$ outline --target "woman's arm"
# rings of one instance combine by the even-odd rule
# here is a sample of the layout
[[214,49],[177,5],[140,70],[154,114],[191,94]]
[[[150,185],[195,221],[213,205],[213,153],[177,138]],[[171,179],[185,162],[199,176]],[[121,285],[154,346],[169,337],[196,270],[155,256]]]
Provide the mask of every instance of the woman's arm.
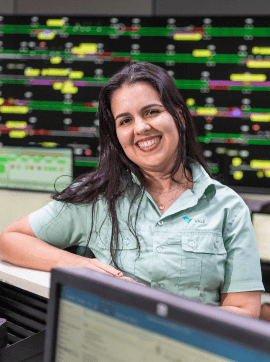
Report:
[[224,293],[221,294],[221,304],[219,308],[225,310],[240,314],[246,316],[255,318],[259,318],[260,314],[261,304],[261,291],[250,291],[248,292]]
[[29,216],[25,216],[8,226],[3,232],[0,237],[0,259],[15,265],[32,269],[47,271],[51,271],[51,269],[59,267],[85,267],[108,274],[122,277],[123,273],[119,271],[107,264],[103,263],[96,259],[91,259],[76,255],[55,247],[40,239],[38,239],[32,230],[29,221]]

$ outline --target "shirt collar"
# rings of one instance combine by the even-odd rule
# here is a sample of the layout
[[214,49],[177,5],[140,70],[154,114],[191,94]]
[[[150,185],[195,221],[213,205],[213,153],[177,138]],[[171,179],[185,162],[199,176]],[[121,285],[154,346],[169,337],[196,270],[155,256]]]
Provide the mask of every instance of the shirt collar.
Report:
[[[193,187],[192,191],[198,199],[202,197],[206,197],[208,201],[215,195],[216,191],[215,182],[208,174],[202,166],[196,161],[190,157],[187,156],[186,160],[186,164],[191,168],[193,179]],[[135,174],[131,173],[132,179],[133,182],[140,186],[140,183],[138,179]]]
[[187,157],[187,162],[190,167],[192,171],[193,181],[193,192],[199,200],[202,197],[206,197],[208,201],[215,195],[216,191],[215,182],[208,174],[203,167],[203,166],[193,159],[189,157]]
[[140,186],[140,183],[136,175],[132,173],[131,172],[132,180],[132,181]]

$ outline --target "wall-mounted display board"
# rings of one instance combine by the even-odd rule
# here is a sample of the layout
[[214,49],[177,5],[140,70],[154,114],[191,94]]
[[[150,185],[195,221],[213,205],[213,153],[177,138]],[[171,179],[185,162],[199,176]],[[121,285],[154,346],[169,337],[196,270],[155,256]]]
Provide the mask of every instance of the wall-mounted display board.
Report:
[[269,103],[270,77],[270,32],[269,17],[84,17],[0,16],[0,146],[11,146],[58,148],[72,147],[74,155],[74,171],[75,177],[98,164],[99,156],[98,119],[96,114],[100,89],[112,75],[129,62],[149,61],[162,67],[168,71],[184,98],[197,126],[199,135],[210,170],[215,174],[223,176],[223,180],[238,191],[270,192],[270,107]]

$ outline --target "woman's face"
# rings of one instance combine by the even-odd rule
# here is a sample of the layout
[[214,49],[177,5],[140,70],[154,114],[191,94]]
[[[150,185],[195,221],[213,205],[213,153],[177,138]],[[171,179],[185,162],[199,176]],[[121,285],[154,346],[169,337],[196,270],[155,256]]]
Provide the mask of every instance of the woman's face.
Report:
[[[113,93],[111,101],[111,109],[115,120],[117,137],[127,157],[145,171],[162,172],[172,167],[175,161],[179,137],[175,122],[171,114],[166,110],[161,101],[158,93],[149,83],[140,82],[129,85],[125,84],[119,89]],[[145,142],[152,142],[146,144]]]

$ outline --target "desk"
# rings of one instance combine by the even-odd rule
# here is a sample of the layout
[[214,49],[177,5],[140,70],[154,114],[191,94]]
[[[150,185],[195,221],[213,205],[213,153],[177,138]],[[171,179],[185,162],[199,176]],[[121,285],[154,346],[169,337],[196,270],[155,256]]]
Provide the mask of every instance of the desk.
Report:
[[[49,299],[50,291],[50,279],[51,273],[47,272],[29,269],[20,267],[4,262],[0,261],[0,281],[13,285],[17,287]],[[270,293],[262,293],[262,297],[261,299],[262,303],[270,303]]]
[[51,273],[49,272],[35,270],[24,268],[0,261],[0,281],[10,284],[27,291],[31,292],[35,294],[49,299],[50,289],[50,281]]

